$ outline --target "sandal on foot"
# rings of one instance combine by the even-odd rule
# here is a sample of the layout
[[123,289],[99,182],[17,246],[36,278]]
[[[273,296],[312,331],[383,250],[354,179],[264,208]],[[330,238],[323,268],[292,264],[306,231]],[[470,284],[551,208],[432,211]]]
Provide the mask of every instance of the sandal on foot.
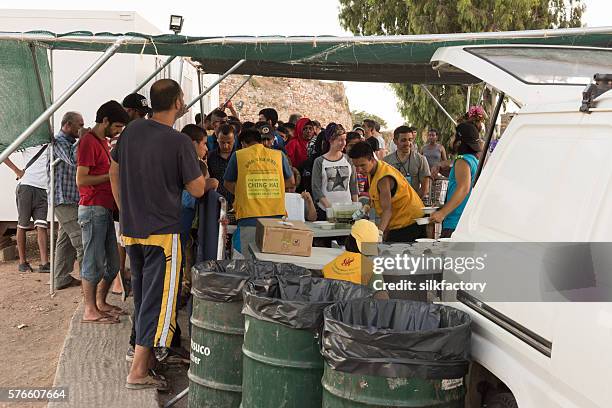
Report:
[[91,320],[81,319],[81,323],[104,324],[115,324],[120,323],[120,321],[117,317],[105,315],[95,319]]
[[161,379],[162,378],[157,378],[151,375],[147,375],[147,376],[141,379],[136,382],[126,382],[126,388],[136,390],[145,389],[149,389],[153,388],[159,391],[168,391],[169,389],[168,385],[166,381]]
[[109,315],[118,317],[119,316],[124,316],[129,314],[124,310],[116,306],[112,306],[111,304],[111,308],[110,310],[102,311],[101,309],[101,312],[106,314]]

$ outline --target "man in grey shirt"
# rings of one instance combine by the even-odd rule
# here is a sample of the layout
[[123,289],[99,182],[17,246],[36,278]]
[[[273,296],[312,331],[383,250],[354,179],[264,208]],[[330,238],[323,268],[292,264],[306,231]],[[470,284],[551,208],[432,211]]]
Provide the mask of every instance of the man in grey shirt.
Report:
[[427,160],[423,155],[419,153],[414,142],[416,135],[416,129],[406,126],[400,126],[394,130],[394,142],[397,147],[396,151],[386,156],[383,160],[394,167],[401,172],[421,198],[425,198],[429,196],[431,176],[430,169]]

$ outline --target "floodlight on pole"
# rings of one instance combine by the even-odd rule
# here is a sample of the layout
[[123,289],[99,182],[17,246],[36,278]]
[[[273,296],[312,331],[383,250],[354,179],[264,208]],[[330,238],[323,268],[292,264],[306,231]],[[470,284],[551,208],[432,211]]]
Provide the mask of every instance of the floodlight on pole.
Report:
[[176,34],[178,34],[181,32],[184,20],[183,16],[175,15],[171,15],[170,18],[170,23],[169,27],[171,31],[172,31]]

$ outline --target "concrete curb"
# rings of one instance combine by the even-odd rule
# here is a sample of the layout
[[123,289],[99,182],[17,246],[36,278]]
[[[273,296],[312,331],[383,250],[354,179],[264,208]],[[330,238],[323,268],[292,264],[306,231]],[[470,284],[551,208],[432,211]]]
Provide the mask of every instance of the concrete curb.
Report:
[[[129,364],[125,359],[131,328],[130,316],[121,316],[121,323],[109,325],[99,324],[82,324],[81,320],[84,306],[81,301],[71,320],[68,332],[61,351],[54,381],[54,387],[68,387],[69,401],[49,402],[48,408],[159,408],[157,391],[153,389],[145,390],[128,390],[125,386],[125,380],[128,373]],[[119,303],[112,294],[109,299],[123,308],[128,310],[131,316],[133,309],[133,302]]]

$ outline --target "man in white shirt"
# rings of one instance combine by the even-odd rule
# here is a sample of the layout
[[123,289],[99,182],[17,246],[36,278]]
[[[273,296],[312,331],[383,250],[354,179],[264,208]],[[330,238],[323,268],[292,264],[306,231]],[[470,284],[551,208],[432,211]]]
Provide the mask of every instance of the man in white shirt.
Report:
[[16,196],[18,214],[17,237],[17,243],[19,258],[19,272],[34,272],[27,260],[26,253],[26,231],[32,228],[32,222],[37,231],[38,244],[40,252],[40,263],[38,271],[44,273],[50,273],[50,265],[48,259],[47,213],[48,209],[47,193],[48,179],[47,167],[49,150],[47,144],[26,148],[22,152],[24,168],[20,169],[8,157],[4,162],[16,175],[18,181]]

